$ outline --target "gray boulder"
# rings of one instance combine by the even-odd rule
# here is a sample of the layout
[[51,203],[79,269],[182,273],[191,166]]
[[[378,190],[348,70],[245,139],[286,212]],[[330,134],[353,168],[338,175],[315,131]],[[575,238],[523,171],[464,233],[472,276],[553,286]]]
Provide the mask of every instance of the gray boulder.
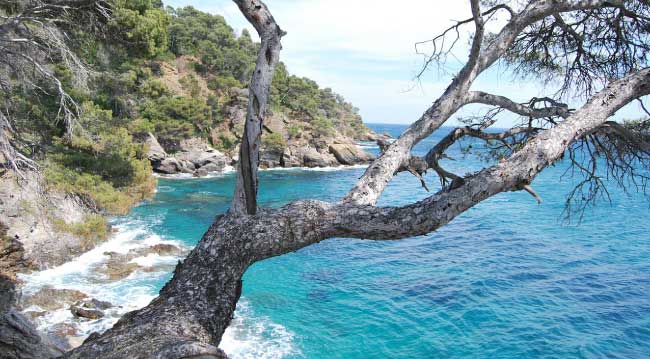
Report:
[[70,309],[71,313],[76,317],[78,317],[90,319],[94,320],[95,319],[99,319],[105,316],[104,315],[104,314],[101,310],[88,308],[81,306],[72,306]]
[[281,157],[281,165],[286,168],[294,167],[298,167],[302,166],[303,162],[302,163],[302,158],[295,155],[290,148],[286,147],[284,150]]
[[172,157],[168,157],[157,163],[152,162],[152,166],[154,171],[165,174],[175,174],[181,172],[182,165],[176,158]]
[[260,155],[260,168],[273,168],[282,166],[282,159],[283,153],[276,151],[262,151]]
[[299,149],[302,154],[303,165],[307,167],[325,167],[337,165],[338,163],[335,158],[331,154],[318,152],[316,149],[309,147],[303,147]]
[[168,156],[166,152],[160,144],[152,133],[148,133],[145,142],[148,147],[148,159],[152,162],[160,162],[167,158]]
[[367,163],[375,159],[376,157],[364,151],[353,144],[331,144],[329,147],[330,152],[335,156],[338,162],[344,165],[351,165],[358,164]]

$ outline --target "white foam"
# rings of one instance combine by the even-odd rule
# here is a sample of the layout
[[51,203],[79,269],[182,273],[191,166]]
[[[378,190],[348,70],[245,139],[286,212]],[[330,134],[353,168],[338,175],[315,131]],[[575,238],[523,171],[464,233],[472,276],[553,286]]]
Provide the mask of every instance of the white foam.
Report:
[[361,164],[357,165],[344,165],[338,166],[316,167],[277,167],[264,169],[260,169],[260,171],[305,171],[326,172],[330,172],[346,170],[359,169],[364,169],[369,165],[365,164]]
[[131,263],[135,263],[142,267],[153,267],[157,265],[166,264],[172,265],[178,262],[178,258],[173,256],[161,256],[157,254],[153,253],[146,256],[139,257],[135,258],[130,261]]
[[263,359],[280,359],[289,356],[300,355],[300,351],[295,345],[295,335],[283,326],[272,322],[269,318],[255,316],[248,302],[243,297],[237,305],[237,310],[234,318],[230,325],[226,330],[223,336],[220,344],[220,348],[225,351],[229,358],[238,359],[260,358]]
[[[61,289],[77,290],[93,298],[110,302],[116,306],[105,311],[105,317],[98,320],[77,320],[67,308],[51,311],[35,319],[38,328],[45,331],[56,324],[65,323],[75,325],[82,336],[86,336],[95,331],[101,332],[111,327],[123,314],[146,306],[157,295],[157,288],[151,284],[163,278],[169,273],[136,271],[122,280],[107,282],[103,275],[94,271],[111,257],[103,253],[110,252],[125,254],[131,250],[149,247],[164,243],[182,247],[181,243],[164,239],[146,229],[141,223],[129,222],[116,226],[118,230],[107,242],[61,266],[25,275],[20,275],[20,279],[24,282],[23,293],[29,295],[46,286]],[[153,254],[136,258],[132,260],[143,267],[152,267],[159,264],[173,264],[178,261],[179,257]],[[42,311],[39,307],[29,307],[25,311]]]
[[93,268],[109,259],[104,253],[109,252],[125,253],[136,245],[130,243],[147,233],[145,230],[140,228],[130,229],[118,229],[118,232],[108,241],[72,260],[60,266],[26,275],[22,274],[19,275],[20,279],[24,281],[23,291],[26,293],[31,293],[46,285],[54,286],[61,285],[65,285],[74,282],[74,277],[83,277]]
[[[78,290],[96,299],[112,302],[114,307],[104,311],[105,317],[98,320],[81,320],[74,317],[68,307],[48,312],[34,319],[38,329],[46,332],[57,324],[68,324],[76,326],[79,339],[83,339],[94,332],[102,332],[113,326],[122,315],[148,305],[156,296],[161,282],[170,275],[171,270],[165,271],[178,261],[178,257],[153,254],[134,258],[130,261],[146,268],[156,268],[160,265],[161,271],[137,270],[127,277],[117,281],[108,281],[93,270],[102,265],[110,258],[105,252],[127,253],[132,249],[150,247],[157,244],[166,243],[182,246],[179,242],[167,240],[149,230],[152,221],[149,217],[149,223],[127,222],[115,226],[118,230],[107,242],[69,262],[57,267],[26,275],[20,275],[20,279],[24,281],[23,292],[28,295],[46,286],[62,289]],[[301,353],[294,343],[295,335],[280,324],[273,323],[269,318],[256,316],[249,304],[243,297],[240,302],[234,319],[222,338],[221,347],[233,358],[238,359],[249,358],[278,359]],[[24,311],[41,312],[41,308],[33,306]],[[318,170],[339,170],[339,168]]]
[[374,149],[372,150],[377,150],[379,149],[379,145],[376,142],[372,141],[359,141],[357,142],[356,143],[357,147],[363,150]]

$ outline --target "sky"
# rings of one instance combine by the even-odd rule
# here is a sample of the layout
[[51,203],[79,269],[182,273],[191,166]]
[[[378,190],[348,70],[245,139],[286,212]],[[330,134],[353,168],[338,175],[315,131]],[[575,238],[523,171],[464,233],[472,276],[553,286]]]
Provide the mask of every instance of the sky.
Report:
[[[365,123],[410,123],[418,119],[421,115],[445,89],[466,58],[471,27],[467,27],[446,66],[429,69],[417,82],[414,77],[422,67],[424,57],[416,53],[415,44],[432,38],[457,21],[471,16],[469,2],[460,0],[401,0],[398,5],[394,0],[266,0],[267,4],[279,25],[288,33],[282,40],[283,47],[281,59],[292,74],[312,78],[322,87],[330,87],[358,107]],[[543,84],[515,79],[506,69],[492,68],[478,78],[472,89],[497,93],[522,102],[549,92]],[[164,0],[165,5],[177,7],[190,5],[200,10],[224,16],[228,23],[239,33],[244,27],[255,33],[232,0]],[[453,117],[449,124],[454,125],[457,117],[477,114],[482,108],[470,105]],[[504,116],[496,125],[502,127],[510,126],[517,119],[513,116]],[[631,106],[624,111],[626,116],[639,117],[638,106]],[[424,44],[419,50],[427,51]]]

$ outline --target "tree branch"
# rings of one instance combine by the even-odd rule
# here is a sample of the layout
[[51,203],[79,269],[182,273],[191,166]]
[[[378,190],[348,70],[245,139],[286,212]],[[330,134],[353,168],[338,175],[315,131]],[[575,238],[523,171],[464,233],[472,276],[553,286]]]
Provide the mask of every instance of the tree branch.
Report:
[[346,196],[343,201],[347,203],[366,204],[370,205],[375,204],[383,191],[404,160],[409,159],[411,149],[423,139],[427,137],[442,125],[460,108],[467,103],[466,95],[469,88],[477,76],[503,56],[515,40],[518,34],[528,26],[553,14],[578,10],[592,9],[600,7],[609,7],[620,6],[621,0],[541,0],[532,2],[510,20],[504,28],[482,48],[475,64],[468,63],[445,91],[421,117],[415,122],[377,159],[369,166],[364,174]]
[[[487,93],[479,91],[473,91],[468,93],[466,100],[466,104],[477,103],[500,107],[518,115],[531,118],[557,117],[566,118],[570,115],[570,111],[568,105],[559,103],[549,98],[540,99],[535,98],[530,101],[528,106],[513,101],[506,97]],[[550,107],[536,108],[531,105],[542,101],[551,103]]]
[[261,137],[263,122],[267,109],[269,92],[275,68],[279,61],[279,55],[282,47],[280,41],[285,34],[276,23],[270,12],[264,3],[258,0],[233,0],[248,20],[256,29],[261,39],[261,48],[258,54],[256,65],[249,88],[249,100],[244,131],[240,148],[240,156],[235,193],[230,209],[231,213],[255,215],[257,209],[259,152],[261,145]]
[[575,140],[599,127],[616,111],[639,96],[650,93],[650,70],[646,69],[614,82],[559,125],[542,133],[506,160],[465,178],[463,184],[453,189],[445,189],[423,200],[407,206],[382,208],[346,203],[333,204],[317,201],[297,201],[278,209],[265,209],[253,216],[239,216],[232,214],[218,218],[184,262],[177,267],[171,280],[161,291],[160,296],[145,308],[125,315],[113,328],[101,335],[92,335],[82,346],[64,356],[70,358],[177,357],[200,356],[218,358],[224,356],[216,347],[231,318],[241,291],[241,278],[247,268],[255,262],[294,251],[331,237],[347,237],[380,240],[400,239],[428,233],[437,229],[476,204],[499,193],[525,189],[539,172],[559,159]]

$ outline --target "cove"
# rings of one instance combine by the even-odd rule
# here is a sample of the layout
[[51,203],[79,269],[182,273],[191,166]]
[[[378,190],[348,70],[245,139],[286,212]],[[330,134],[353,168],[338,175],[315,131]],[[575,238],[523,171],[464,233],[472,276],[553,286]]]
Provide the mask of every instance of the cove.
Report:
[[[642,358],[650,356],[650,251],[647,201],[637,194],[628,195],[612,187],[612,204],[603,202],[587,211],[581,221],[563,222],[564,198],[573,186],[569,178],[560,179],[565,167],[561,164],[544,171],[533,185],[544,201],[540,206],[526,193],[507,193],[483,202],[435,233],[402,241],[386,242],[332,239],[291,254],[261,262],[251,267],[244,277],[243,297],[235,317],[220,346],[233,358],[491,358],[600,357]],[[114,248],[136,246],[141,242],[173,242],[192,248],[216,216],[228,209],[234,184],[234,173],[205,179],[160,179],[156,197],[139,205],[129,215],[112,220],[119,230],[111,244]],[[106,284],[94,278],[88,268],[101,262],[102,252],[98,251],[84,260],[26,277],[26,292],[48,283],[61,288],[84,288],[100,299],[113,301],[127,309],[145,305],[171,276],[170,271],[137,272],[122,281]],[[311,170],[295,169],[261,171],[259,200],[265,206],[278,206],[296,199],[313,198],[331,201],[341,198],[363,171],[363,168]],[[386,205],[406,204],[429,195],[410,174],[403,173],[394,178],[379,204]],[[478,169],[484,163],[474,160],[459,165],[449,160],[445,166],[461,174]],[[423,154],[450,129],[442,129],[416,147],[415,154]],[[179,258],[151,257],[140,260],[151,267],[168,262],[167,269]],[[109,327],[115,317],[85,324],[87,333]],[[372,130],[398,135],[405,127],[393,125],[371,125]],[[437,178],[432,173],[425,177],[433,192],[438,188]],[[47,317],[39,325],[48,325],[61,318]],[[451,149],[451,158],[464,156],[458,148]]]

